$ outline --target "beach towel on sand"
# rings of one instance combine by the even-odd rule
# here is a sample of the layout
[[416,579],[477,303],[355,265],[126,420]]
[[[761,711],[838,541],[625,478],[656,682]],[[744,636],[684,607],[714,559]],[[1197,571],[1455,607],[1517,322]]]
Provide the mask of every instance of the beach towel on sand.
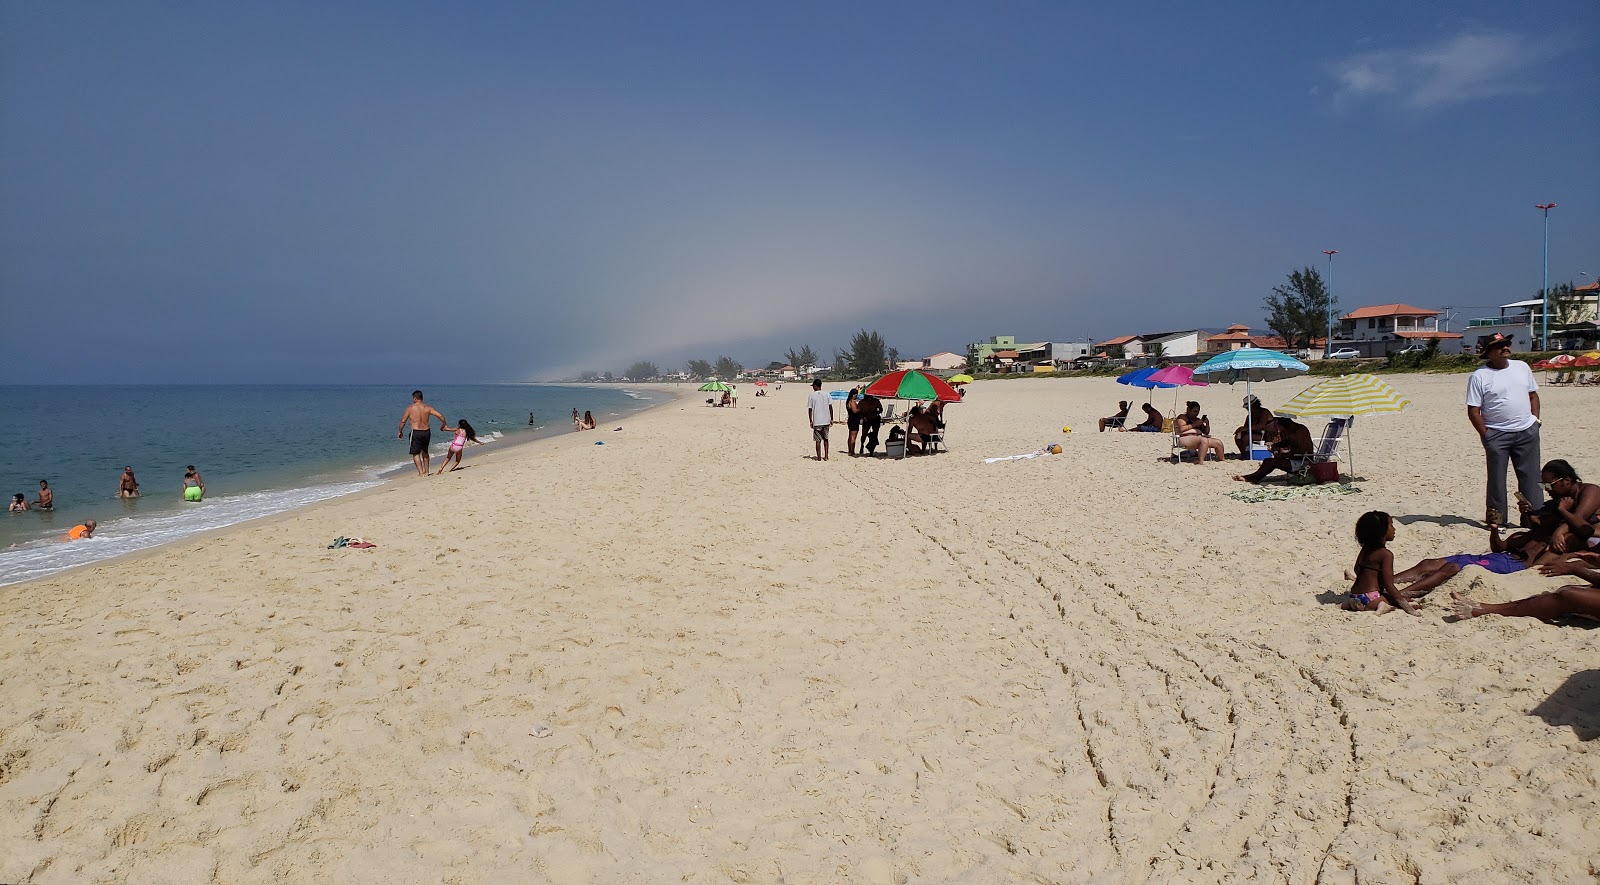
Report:
[[1320,485],[1256,486],[1228,493],[1229,497],[1248,503],[1317,497],[1331,497],[1359,493],[1360,489],[1348,484],[1339,484],[1329,483]]

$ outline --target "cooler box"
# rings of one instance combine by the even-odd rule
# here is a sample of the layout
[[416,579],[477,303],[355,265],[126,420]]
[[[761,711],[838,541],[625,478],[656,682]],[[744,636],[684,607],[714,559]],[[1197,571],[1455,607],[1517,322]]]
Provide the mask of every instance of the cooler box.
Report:
[[1271,455],[1270,447],[1258,443],[1251,446],[1251,460],[1256,461],[1263,461],[1268,459]]

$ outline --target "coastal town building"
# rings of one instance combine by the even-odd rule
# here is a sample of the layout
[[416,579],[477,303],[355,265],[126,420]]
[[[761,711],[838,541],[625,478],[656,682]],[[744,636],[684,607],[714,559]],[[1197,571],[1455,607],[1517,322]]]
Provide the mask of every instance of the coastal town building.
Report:
[[1124,358],[1133,359],[1152,357],[1158,352],[1164,357],[1171,358],[1189,357],[1204,353],[1210,335],[1201,330],[1182,330],[1120,336],[1094,345],[1101,351],[1121,347]]
[[921,368],[938,371],[943,370],[958,371],[967,367],[967,359],[962,355],[946,351],[930,355],[921,359]]
[[1432,339],[1438,341],[1440,353],[1460,353],[1463,335],[1442,330],[1437,323],[1440,312],[1402,303],[1361,306],[1342,317],[1334,340],[1335,348],[1354,348],[1364,357],[1381,357],[1406,348],[1414,343],[1425,344]]
[[[1499,305],[1499,316],[1468,319],[1465,344],[1474,348],[1481,339],[1497,334],[1513,339],[1513,351],[1530,352],[1537,349],[1543,331],[1544,299],[1527,299]],[[1578,349],[1596,341],[1596,322],[1600,317],[1600,283],[1574,288],[1574,297],[1567,304],[1552,304],[1549,328],[1550,343],[1547,349]]]

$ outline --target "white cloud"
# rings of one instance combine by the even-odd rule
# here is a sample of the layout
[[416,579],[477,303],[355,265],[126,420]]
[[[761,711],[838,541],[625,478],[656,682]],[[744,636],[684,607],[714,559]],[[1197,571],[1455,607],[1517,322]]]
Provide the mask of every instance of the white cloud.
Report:
[[1403,49],[1366,50],[1332,63],[1331,71],[1336,82],[1335,102],[1372,98],[1389,98],[1411,108],[1426,109],[1502,95],[1528,93],[1537,90],[1530,73],[1569,47],[1548,45],[1525,35],[1506,32],[1463,32],[1429,44]]

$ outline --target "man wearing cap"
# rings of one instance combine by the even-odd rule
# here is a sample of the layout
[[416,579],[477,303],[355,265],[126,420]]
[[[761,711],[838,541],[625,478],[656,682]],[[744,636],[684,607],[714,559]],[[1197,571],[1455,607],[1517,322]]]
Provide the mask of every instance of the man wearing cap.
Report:
[[1506,515],[1506,471],[1508,462],[1515,471],[1520,491],[1527,500],[1525,505],[1519,502],[1525,514],[1543,506],[1544,500],[1540,483],[1540,401],[1532,371],[1524,361],[1509,359],[1513,340],[1502,334],[1494,334],[1480,346],[1480,357],[1485,363],[1469,377],[1466,400],[1468,418],[1479,435],[1485,450],[1487,463],[1486,522],[1500,522]]

